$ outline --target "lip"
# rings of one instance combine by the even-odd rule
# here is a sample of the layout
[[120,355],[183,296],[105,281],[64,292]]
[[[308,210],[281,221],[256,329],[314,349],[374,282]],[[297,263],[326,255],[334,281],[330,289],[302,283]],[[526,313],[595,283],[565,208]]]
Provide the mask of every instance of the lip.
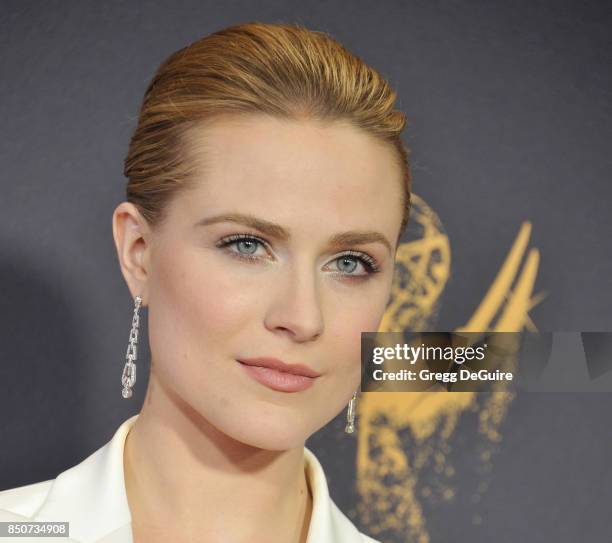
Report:
[[277,359],[271,358],[258,358],[256,359],[249,359],[237,360],[249,376],[271,389],[283,392],[297,392],[309,388],[320,374],[316,372],[308,367],[301,364],[287,364]]
[[257,357],[259,358],[241,359],[237,361],[250,366],[256,366],[268,368],[287,373],[313,378],[319,377],[321,374],[315,371],[309,367],[303,364],[290,364],[286,363],[281,360],[271,357]]

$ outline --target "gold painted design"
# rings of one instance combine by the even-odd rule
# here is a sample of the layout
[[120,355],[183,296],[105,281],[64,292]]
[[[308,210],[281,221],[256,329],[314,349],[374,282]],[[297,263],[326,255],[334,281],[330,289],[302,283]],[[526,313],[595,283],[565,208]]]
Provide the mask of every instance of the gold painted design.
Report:
[[[472,392],[393,392],[363,393],[358,403],[357,442],[357,489],[361,499],[357,507],[362,522],[374,536],[394,537],[396,541],[430,542],[424,507],[453,499],[457,492],[452,480],[457,471],[450,463],[451,439],[456,433],[460,420],[477,426],[478,471],[483,475],[471,500],[476,508],[487,489],[487,476],[491,472],[494,453],[502,439],[501,426],[515,394],[504,390],[505,382],[498,382],[495,391],[480,396]],[[398,249],[396,270],[391,299],[379,328],[379,332],[432,331],[441,298],[451,270],[451,252],[449,239],[438,216],[421,198],[413,194],[411,222],[407,234],[415,239],[402,244]],[[527,249],[532,226],[527,220],[521,226],[515,240],[489,289],[466,324],[455,330],[464,332],[537,330],[528,312],[544,298],[545,294],[532,295],[539,263],[539,251],[535,248]],[[478,525],[482,520],[476,512],[471,521]],[[521,262],[526,252],[527,257],[521,269]]]

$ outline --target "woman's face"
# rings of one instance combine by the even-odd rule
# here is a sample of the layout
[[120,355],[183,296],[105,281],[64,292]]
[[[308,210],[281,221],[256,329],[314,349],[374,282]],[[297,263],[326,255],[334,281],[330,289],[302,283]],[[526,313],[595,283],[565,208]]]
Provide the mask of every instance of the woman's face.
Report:
[[[274,451],[302,446],[307,438],[335,417],[346,405],[360,384],[360,332],[376,331],[389,299],[394,269],[395,243],[401,222],[402,178],[392,147],[347,124],[281,120],[261,115],[224,118],[190,133],[188,150],[197,167],[194,189],[179,191],[167,206],[167,218],[157,230],[149,231],[142,278],[127,277],[133,295],[141,294],[147,306],[153,377],[220,431],[241,442]],[[274,390],[253,379],[238,360],[270,356],[288,363],[301,363],[320,373],[309,388],[294,393]]]

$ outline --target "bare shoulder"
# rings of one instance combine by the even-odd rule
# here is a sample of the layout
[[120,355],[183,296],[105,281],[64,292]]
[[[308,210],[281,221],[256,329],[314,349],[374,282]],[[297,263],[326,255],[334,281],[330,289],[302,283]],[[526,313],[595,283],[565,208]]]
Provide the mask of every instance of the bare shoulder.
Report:
[[0,491],[0,510],[4,510],[26,516],[32,516],[41,504],[42,504],[52,485],[54,480],[50,480],[42,481]]

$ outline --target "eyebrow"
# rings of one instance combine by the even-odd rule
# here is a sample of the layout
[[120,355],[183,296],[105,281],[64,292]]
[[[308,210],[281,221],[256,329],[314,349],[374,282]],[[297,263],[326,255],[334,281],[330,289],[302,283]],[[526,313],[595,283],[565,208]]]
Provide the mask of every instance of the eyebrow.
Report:
[[[282,241],[287,241],[291,238],[288,230],[278,224],[261,219],[252,215],[240,213],[226,213],[204,218],[195,223],[195,227],[205,226],[221,222],[232,222],[241,224],[255,229],[269,236]],[[348,245],[358,245],[378,242],[384,245],[392,255],[393,251],[390,241],[381,233],[376,231],[355,230],[338,233],[332,236],[329,240],[330,246],[338,248]]]

